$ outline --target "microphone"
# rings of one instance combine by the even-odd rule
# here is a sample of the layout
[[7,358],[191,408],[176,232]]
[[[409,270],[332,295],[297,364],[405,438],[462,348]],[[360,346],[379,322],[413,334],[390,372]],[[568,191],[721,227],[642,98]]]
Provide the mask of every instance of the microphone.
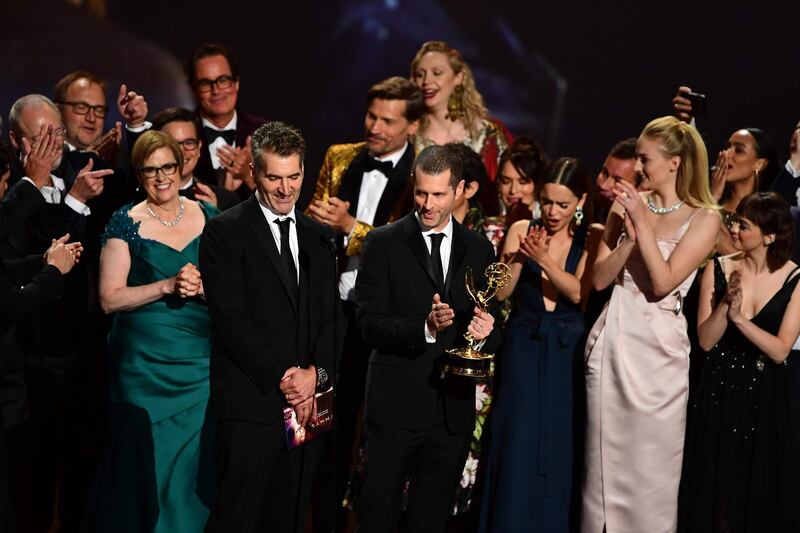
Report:
[[328,229],[327,231],[323,231],[320,236],[320,241],[323,246],[324,247],[331,252],[331,253],[338,261],[338,248],[336,236],[333,231]]

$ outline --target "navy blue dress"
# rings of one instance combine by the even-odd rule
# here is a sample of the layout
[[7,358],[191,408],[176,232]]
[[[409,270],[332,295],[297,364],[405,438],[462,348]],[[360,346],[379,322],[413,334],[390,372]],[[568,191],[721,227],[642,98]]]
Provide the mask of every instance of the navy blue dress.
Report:
[[[554,533],[573,531],[576,521],[571,510],[575,503],[575,457],[581,456],[574,443],[579,442],[583,407],[582,401],[581,358],[585,336],[585,325],[579,305],[559,295],[554,311],[548,312],[545,308],[541,286],[541,267],[530,259],[524,263],[514,294],[515,308],[511,315],[501,356],[498,361],[497,401],[491,414],[491,446],[487,468],[479,531],[489,533],[540,531]],[[566,271],[574,274],[583,251],[585,232],[579,230],[574,237],[566,262]]]

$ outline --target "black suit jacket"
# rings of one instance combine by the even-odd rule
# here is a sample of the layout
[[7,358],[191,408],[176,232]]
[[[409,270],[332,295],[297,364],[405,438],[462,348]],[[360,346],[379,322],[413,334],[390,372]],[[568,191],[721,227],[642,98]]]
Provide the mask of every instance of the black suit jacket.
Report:
[[[459,433],[471,431],[474,425],[474,382],[467,379],[452,377],[441,379],[438,364],[446,348],[466,346],[463,336],[472,317],[474,305],[466,293],[464,282],[467,266],[472,268],[477,286],[485,288],[484,270],[494,259],[493,248],[486,238],[463,227],[454,221],[453,239],[447,277],[442,297],[456,312],[454,324],[438,334],[435,345],[426,343],[424,331],[426,318],[431,308],[433,296],[437,291],[430,255],[413,212],[394,223],[374,230],[368,234],[362,254],[356,286],[357,326],[367,345],[373,348],[368,372],[366,398],[366,420],[414,430],[429,428],[433,425],[439,394],[444,398],[446,422],[450,430]],[[496,327],[484,346],[484,350],[493,351],[499,342],[499,335]]]
[[[0,422],[0,429],[6,429],[24,420],[27,415],[26,391],[22,371],[22,356],[15,339],[15,323],[44,308],[47,304],[61,295],[63,284],[63,275],[54,266],[44,266],[42,256],[37,254],[30,257],[7,261],[0,258]],[[43,195],[29,182],[22,182],[14,186],[17,190],[15,200],[0,202],[0,240],[14,233],[25,224],[33,213],[44,205]]]
[[300,272],[299,298],[296,302],[290,295],[284,267],[267,221],[254,194],[245,201],[208,222],[201,238],[199,260],[206,296],[214,327],[211,367],[211,393],[209,409],[216,417],[263,423],[282,421],[284,401],[278,383],[288,367],[312,364],[332,370],[336,313],[336,270],[330,244],[333,234],[331,230],[296,211]]
[[781,167],[776,177],[770,186],[770,190],[779,194],[787,201],[790,206],[800,206],[800,199],[797,195],[797,191],[800,186],[800,178],[795,178],[789,173],[784,163]]
[[[245,147],[247,138],[260,126],[267,122],[266,119],[253,115],[246,114],[237,110],[236,147]],[[199,134],[203,136],[204,145],[194,173],[202,180],[212,180],[204,183],[219,185],[211,160],[209,148],[211,144],[205,136],[203,130]],[[201,122],[203,117],[198,112]],[[243,185],[245,189],[249,190]]]
[[[411,173],[415,155],[413,147],[409,142],[405,152],[393,170],[380,199],[372,226],[376,227],[386,225],[392,218],[399,218],[396,208],[408,193],[410,184],[409,177]],[[340,199],[350,202],[349,213],[352,217],[356,217],[361,185],[365,168],[365,162],[370,156],[365,146],[353,160],[344,173],[338,193]],[[403,208],[404,212],[409,207],[404,204]]]

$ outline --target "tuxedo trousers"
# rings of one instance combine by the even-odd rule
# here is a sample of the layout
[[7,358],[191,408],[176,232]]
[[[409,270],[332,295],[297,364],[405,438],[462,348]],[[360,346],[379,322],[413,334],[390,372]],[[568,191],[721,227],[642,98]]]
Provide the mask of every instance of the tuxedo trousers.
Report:
[[[445,425],[444,403],[440,396],[437,405],[437,411],[433,426],[419,431],[414,431],[386,424],[371,422],[366,422],[367,446],[366,479],[359,498],[358,511],[359,518],[358,533],[384,533],[398,530],[411,533],[441,533],[445,531],[451,502],[466,459],[471,432],[459,433],[450,432]],[[409,480],[407,510],[403,516],[403,500],[404,484]]]
[[218,426],[217,451],[217,491],[206,527],[206,533],[252,533],[268,531],[276,533],[304,533],[309,504],[312,477],[320,455],[319,440],[308,442],[292,450],[287,450],[285,430],[282,420],[268,425],[235,420],[221,420]]

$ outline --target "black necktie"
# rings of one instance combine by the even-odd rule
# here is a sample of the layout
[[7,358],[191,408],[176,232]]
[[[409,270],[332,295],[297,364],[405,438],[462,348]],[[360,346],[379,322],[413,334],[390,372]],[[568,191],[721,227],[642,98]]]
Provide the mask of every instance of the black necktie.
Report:
[[394,167],[391,161],[380,161],[372,157],[367,157],[364,166],[365,172],[369,172],[373,170],[377,170],[384,174],[387,178],[391,176]]
[[297,300],[298,293],[297,276],[297,271],[290,247],[290,225],[293,221],[289,218],[282,220],[274,220],[280,229],[280,253],[289,281],[289,288],[295,301]]
[[219,130],[212,128],[208,126],[204,126],[203,128],[206,141],[208,145],[212,144],[218,137],[222,137],[228,145],[233,145],[235,141],[236,137],[236,129],[223,130]]
[[[434,233],[429,235],[431,240],[431,258],[433,266],[434,274],[436,278],[437,285],[440,291],[444,289],[444,276],[440,250],[442,241],[445,236],[443,233]],[[443,296],[441,292],[439,296]]]

